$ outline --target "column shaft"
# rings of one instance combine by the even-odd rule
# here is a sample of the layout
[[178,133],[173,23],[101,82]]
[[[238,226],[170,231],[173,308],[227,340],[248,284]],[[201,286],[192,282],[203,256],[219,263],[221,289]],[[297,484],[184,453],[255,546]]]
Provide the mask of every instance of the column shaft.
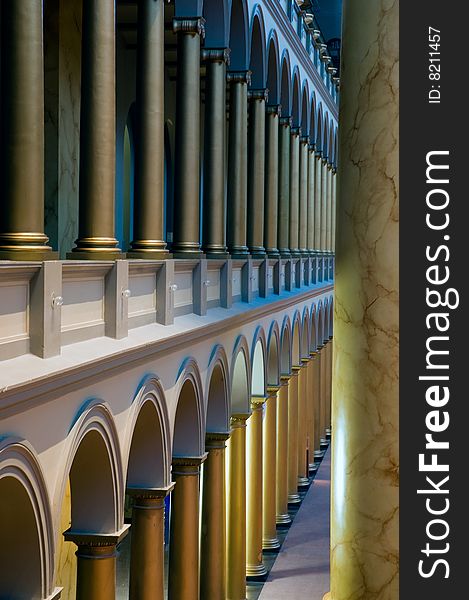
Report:
[[164,238],[164,68],[164,0],[139,0],[138,9],[136,96],[136,133],[134,215],[134,234],[131,251],[128,256],[138,258],[163,258],[168,255]]
[[279,170],[278,215],[278,244],[280,255],[285,258],[290,258],[289,241],[290,197],[290,156],[291,134],[291,117],[281,117],[279,123],[280,123],[279,136]]
[[307,460],[308,470],[313,470],[314,466],[315,434],[315,405],[314,407],[315,396],[314,392],[315,386],[315,367],[316,357],[314,352],[310,354],[311,359],[308,364],[307,379],[307,453],[308,457]]
[[265,124],[266,120],[265,109],[267,94],[267,90],[250,90],[248,96],[249,100],[248,155],[248,188],[247,203],[248,207],[247,228],[247,242],[251,255],[256,258],[265,258],[265,250],[263,245],[264,235],[264,196],[265,174]]
[[308,214],[308,135],[301,138],[299,151],[300,153],[299,186],[299,247],[302,255],[307,256],[309,255],[307,247]]
[[307,376],[307,369],[309,360],[302,359],[301,371],[299,371],[298,386],[299,393],[298,394],[298,485],[304,486],[309,484],[308,474],[309,470],[307,462]]
[[320,246],[321,252],[325,252],[327,248],[327,186],[328,181],[327,172],[327,163],[324,158],[321,163],[321,213],[320,236]]
[[0,162],[0,176],[2,184],[2,201],[0,205],[0,259],[27,260],[43,260],[55,258],[47,244],[48,238],[44,233],[44,61],[43,38],[43,2],[28,0],[1,3],[1,55],[2,59],[1,80],[2,98],[0,132],[0,146],[2,158]]
[[298,493],[298,403],[299,373],[301,367],[294,366],[293,373],[289,383],[288,404],[288,503],[297,503],[301,501]]
[[331,245],[331,250],[335,255],[336,241],[336,224],[337,202],[337,175],[333,170],[332,181],[332,222]]
[[277,428],[276,471],[277,477],[276,486],[276,522],[280,525],[290,524],[291,519],[288,513],[288,412],[289,382],[290,376],[286,375],[281,377],[281,385],[278,396],[277,413]]
[[115,546],[94,547],[84,546],[79,546],[76,553],[77,557],[77,579],[76,600],[115,600],[116,590],[116,550]]
[[205,109],[204,177],[203,218],[203,249],[208,257],[222,258],[227,256],[226,239],[226,147],[225,143],[226,131],[226,66],[230,51],[226,49],[204,49],[203,54],[206,66]]
[[308,183],[307,206],[307,247],[310,254],[315,248],[315,172],[316,162],[313,148],[309,146],[308,153]]
[[326,218],[327,222],[326,227],[326,249],[330,254],[332,247],[332,170],[331,165],[327,165],[327,190],[326,207],[327,205]]
[[175,147],[174,228],[173,254],[177,258],[199,258],[201,253],[200,248],[200,54],[201,36],[204,30],[204,20],[200,18],[189,19],[185,18],[176,18],[173,24],[173,29],[177,34],[177,78]]
[[289,222],[289,245],[291,256],[300,256],[299,247],[299,186],[300,140],[300,128],[292,128],[291,133],[290,158],[290,199]]
[[265,166],[265,196],[264,219],[264,247],[269,257],[278,257],[279,254],[277,242],[278,238],[277,234],[278,222],[278,202],[279,180],[278,176],[279,164],[279,123],[280,105],[271,105],[267,107],[266,117]]
[[326,430],[326,437],[330,435],[331,429],[331,422],[332,392],[332,342],[330,341],[326,346],[326,357],[327,361],[326,366],[326,420],[325,424]]
[[315,248],[316,252],[321,252],[321,230],[322,208],[322,169],[321,154],[317,152],[316,157],[315,180],[315,199],[314,203],[315,207],[315,221],[314,234]]
[[250,80],[250,71],[245,72],[229,72],[228,77],[230,89],[229,134],[228,163],[228,173],[227,240],[229,252],[234,257],[245,257],[249,252],[246,244],[247,226],[247,98],[248,84]]
[[314,456],[318,458],[321,454],[320,442],[321,434],[320,435],[321,427],[321,355],[319,351],[315,353],[314,368]]
[[277,439],[277,401],[278,387],[268,389],[269,396],[266,402],[265,415],[263,426],[263,492],[262,496],[263,500],[263,549],[278,549],[280,546],[276,531],[276,492],[277,486],[276,465]]
[[115,217],[116,125],[115,106],[116,102],[115,27],[115,3],[104,0],[84,0],[82,16],[82,63],[81,86],[80,141],[79,199],[79,234],[75,247],[68,257],[76,259],[113,259],[120,255],[114,229]]
[[327,367],[326,350],[324,345],[320,351],[320,420],[320,429],[319,433],[320,437],[320,443],[325,445],[326,441],[326,399],[327,377]]

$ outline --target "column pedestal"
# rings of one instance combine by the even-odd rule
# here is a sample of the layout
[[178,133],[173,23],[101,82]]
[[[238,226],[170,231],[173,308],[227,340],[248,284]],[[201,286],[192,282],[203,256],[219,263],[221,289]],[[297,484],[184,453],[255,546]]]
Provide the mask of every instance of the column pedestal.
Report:
[[263,438],[263,537],[262,543],[265,550],[276,550],[280,548],[280,543],[277,537],[276,526],[276,497],[277,479],[276,466],[277,438],[277,398],[279,387],[269,387],[265,410]]
[[278,395],[277,412],[277,428],[276,471],[277,476],[276,487],[276,523],[281,526],[289,525],[292,522],[288,512],[288,407],[289,387],[290,375],[281,375],[281,383]]

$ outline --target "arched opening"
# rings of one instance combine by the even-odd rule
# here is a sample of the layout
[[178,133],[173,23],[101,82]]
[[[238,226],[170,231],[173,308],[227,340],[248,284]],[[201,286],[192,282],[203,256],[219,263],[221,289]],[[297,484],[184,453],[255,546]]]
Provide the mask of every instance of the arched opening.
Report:
[[309,131],[310,139],[310,143],[315,144],[316,140],[316,131],[317,127],[316,122],[317,117],[316,104],[316,97],[314,91],[311,98],[310,108],[311,112],[310,117],[310,133]]
[[252,367],[251,392],[253,396],[265,396],[265,372],[264,351],[261,340],[258,339],[255,345],[253,354]]
[[120,243],[120,246],[124,251],[128,249],[133,238],[134,189],[135,155],[135,149],[133,119],[134,107],[132,106],[129,112],[124,130],[123,149],[123,176],[122,199],[121,210],[116,210],[116,236]]
[[300,97],[300,88],[299,75],[298,70],[295,70],[293,77],[292,96],[292,127],[301,127],[301,120]]
[[267,384],[270,385],[275,386],[279,385],[280,381],[280,363],[279,346],[277,331],[273,327],[270,334],[268,349],[267,370]]
[[226,378],[221,364],[217,363],[213,369],[210,380],[207,409],[206,428],[206,432],[223,432],[229,430],[229,416],[227,408],[228,404]]
[[310,339],[310,347],[311,351],[316,351],[317,347],[317,314],[315,310],[315,309],[314,305],[311,310],[311,321],[310,334],[311,332]]
[[280,102],[282,106],[282,116],[291,116],[291,80],[290,67],[289,56],[286,51],[283,56],[282,64],[281,79],[280,98]]
[[330,158],[329,135],[329,122],[328,115],[326,114],[324,122],[323,144],[323,157],[328,158]]
[[234,71],[243,71],[247,69],[248,61],[248,46],[247,7],[245,0],[233,0],[231,11],[230,27],[229,46],[231,50],[230,59],[230,68]]
[[303,88],[301,108],[301,121],[302,135],[309,135],[310,129],[310,125],[309,118],[310,114],[309,99],[309,90],[307,81],[306,81]]
[[237,354],[233,370],[232,382],[231,405],[231,414],[248,414],[250,411],[250,395],[248,373],[246,358],[244,353],[241,349]]
[[265,58],[264,54],[265,44],[265,39],[262,18],[262,13],[258,12],[253,19],[251,36],[250,57],[251,83],[251,87],[254,89],[261,89],[265,87]]
[[300,340],[300,321],[298,317],[294,319],[293,332],[292,355],[292,366],[299,366],[300,364],[301,353]]
[[269,43],[267,70],[267,87],[269,91],[269,104],[276,105],[280,103],[279,83],[278,68],[278,48],[276,44],[275,31],[271,37]]
[[197,394],[193,382],[188,378],[184,383],[180,392],[177,408],[174,428],[173,447],[173,457],[195,456],[199,456],[201,452],[200,443],[200,423]]
[[301,358],[309,357],[309,349],[308,342],[310,338],[310,318],[309,311],[306,306],[303,312],[302,326],[301,345]]
[[203,9],[203,16],[205,20],[205,46],[213,48],[223,48],[227,46],[227,30],[228,8],[228,0],[204,0]]
[[322,104],[320,103],[318,111],[317,123],[316,136],[316,148],[319,152],[323,150],[323,125]]

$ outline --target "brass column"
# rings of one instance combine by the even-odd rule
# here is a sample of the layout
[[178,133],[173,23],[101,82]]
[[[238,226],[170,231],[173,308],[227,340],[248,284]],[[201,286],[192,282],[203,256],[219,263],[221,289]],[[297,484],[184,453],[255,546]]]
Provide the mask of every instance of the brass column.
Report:
[[309,483],[308,472],[309,474],[309,466],[307,463],[307,422],[308,417],[307,372],[309,359],[301,359],[301,368],[299,372],[298,385],[298,486],[307,486]]
[[295,257],[300,257],[299,244],[299,174],[300,152],[300,127],[291,128],[290,163],[290,193],[289,226],[289,246],[291,255]]
[[47,244],[48,238],[44,233],[44,86],[43,9],[42,2],[35,0],[18,0],[1,3],[1,57],[2,61],[1,78],[2,99],[0,132],[1,146],[0,176],[2,184],[2,200],[0,204],[0,259],[25,260],[46,260],[58,257]]
[[134,236],[128,256],[134,258],[162,259],[168,256],[164,234],[164,64],[164,0],[140,0],[138,4],[137,35],[136,110],[136,141],[134,213]]
[[292,522],[288,512],[288,419],[289,387],[290,375],[282,375],[281,380],[280,389],[278,394],[277,413],[277,428],[276,471],[277,476],[276,487],[276,522],[280,525],[286,525]]
[[314,202],[315,212],[315,222],[314,233],[315,249],[317,253],[321,252],[321,227],[322,205],[322,165],[321,152],[316,150],[315,156],[316,160],[315,175],[315,198]]
[[130,580],[129,591],[129,600],[164,600],[164,532],[165,510],[165,497],[173,489],[174,483],[165,488],[157,489],[129,489],[128,493],[134,497],[134,502],[132,507]]
[[289,225],[290,213],[290,157],[291,135],[291,128],[292,120],[290,116],[286,116],[279,119],[279,170],[278,181],[279,185],[278,200],[278,246],[281,258],[290,258],[289,239],[289,233],[290,229]]
[[67,257],[74,259],[115,259],[121,255],[115,235],[115,212],[116,134],[116,112],[115,15],[115,3],[104,0],[84,0],[82,14],[82,43],[80,133],[79,200],[79,233],[76,246]]
[[127,525],[114,534],[97,534],[76,532],[69,530],[63,533],[65,541],[76,543],[78,547],[76,554],[77,558],[77,577],[76,600],[116,600],[116,547],[128,533],[129,526]]
[[265,106],[268,95],[268,91],[264,89],[259,90],[249,90],[248,95],[249,102],[248,135],[248,187],[247,204],[248,208],[247,225],[247,242],[250,253],[254,258],[265,258],[265,249],[263,245],[264,237],[264,196],[265,174]]
[[206,454],[200,457],[173,457],[172,466],[172,476],[175,482],[175,487],[171,499],[169,563],[168,592],[168,600],[178,600],[182,598],[189,600],[199,600],[199,488],[200,466],[206,458]]
[[251,402],[252,413],[247,425],[247,553],[246,576],[255,577],[266,575],[267,571],[262,559],[262,548],[263,534],[262,530],[263,520],[262,512],[263,504],[262,496],[263,488],[263,476],[262,455],[263,437],[262,432],[265,397],[252,397]]
[[247,101],[248,85],[250,81],[250,70],[240,72],[228,72],[228,78],[230,93],[229,124],[228,169],[228,179],[227,192],[228,196],[227,215],[227,241],[229,251],[233,258],[242,258],[248,256],[248,249],[246,243],[247,225]]
[[292,366],[292,376],[289,383],[288,402],[288,503],[300,503],[300,498],[298,491],[298,406],[299,378],[300,366]]
[[299,245],[300,251],[303,256],[309,256],[307,245],[308,215],[308,136],[302,136],[300,140],[299,157],[300,161],[299,176]]
[[268,389],[268,397],[266,401],[265,416],[263,425],[264,429],[263,434],[263,491],[262,495],[263,503],[263,548],[269,550],[274,550],[280,548],[280,543],[277,537],[276,528],[276,491],[277,487],[276,482],[277,478],[276,473],[277,431],[277,406],[279,386],[270,386]]
[[279,258],[277,229],[278,225],[278,216],[279,180],[278,176],[279,164],[279,129],[280,105],[270,105],[266,107],[265,170],[265,195],[264,218],[264,246],[268,256],[274,258]]
[[207,459],[204,464],[202,506],[201,535],[200,600],[210,600],[214,598],[226,598],[226,499],[225,476],[225,442],[229,437],[229,433],[206,433],[205,447],[208,454]]
[[172,248],[173,254],[176,258],[197,258],[201,257],[200,242],[200,115],[200,54],[201,38],[204,32],[204,18],[175,18],[173,22],[173,31],[178,35],[177,62],[176,108],[174,199],[174,236]]
[[308,146],[308,183],[307,206],[307,247],[310,254],[315,248],[315,238],[314,240],[315,232],[315,165],[316,167],[315,155],[313,146]]
[[227,600],[245,600],[246,596],[246,422],[249,417],[246,413],[231,416],[231,436],[228,443],[227,476],[227,561],[226,594]]
[[226,67],[229,60],[229,49],[218,49],[208,48],[203,50],[203,56],[206,66],[205,105],[204,179],[203,208],[203,249],[208,258],[223,258],[228,256],[226,244],[226,190],[225,186],[226,168],[226,150],[225,146],[226,128]]

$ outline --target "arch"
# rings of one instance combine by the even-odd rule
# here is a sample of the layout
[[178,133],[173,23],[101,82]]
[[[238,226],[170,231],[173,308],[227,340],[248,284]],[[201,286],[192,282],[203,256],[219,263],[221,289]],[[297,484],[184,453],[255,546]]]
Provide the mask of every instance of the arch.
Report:
[[313,91],[311,96],[310,105],[310,133],[309,131],[310,139],[310,143],[315,145],[316,141],[316,134],[317,126],[316,122],[317,120],[316,97],[315,91]]
[[231,414],[250,414],[251,381],[251,375],[249,355],[249,348],[245,337],[241,334],[236,340],[232,356],[231,369]]
[[53,527],[49,499],[42,471],[33,449],[26,441],[18,438],[9,437],[0,440],[0,530],[2,534],[2,543],[0,549],[0,587],[2,598],[46,598],[53,592],[54,544]]
[[182,364],[176,382],[177,407],[174,419],[172,453],[173,457],[200,456],[204,453],[204,433],[205,427],[203,405],[203,391],[199,368],[194,358],[188,356]]
[[292,85],[292,123],[293,127],[301,127],[301,108],[300,85],[300,79],[298,66],[295,66],[293,74]]
[[301,102],[301,121],[302,135],[306,136],[310,134],[310,117],[309,94],[309,85],[307,80],[303,81],[303,86]]
[[266,87],[266,60],[265,55],[266,43],[265,26],[261,5],[256,5],[251,19],[250,36],[250,64],[249,68],[251,72],[251,87],[254,89],[262,89]]
[[292,320],[293,322],[292,326],[293,330],[292,341],[292,366],[299,366],[301,361],[302,338],[301,333],[301,319],[300,314],[297,309]]
[[301,346],[301,358],[309,358],[309,354],[310,346],[309,348],[310,332],[310,316],[309,309],[306,305],[303,310],[302,317],[302,323]]
[[280,103],[280,85],[279,62],[279,47],[277,34],[275,30],[271,30],[269,35],[267,65],[267,87],[269,91],[269,104],[275,105]]
[[323,111],[322,104],[320,101],[317,114],[316,141],[316,148],[318,152],[322,152],[323,148]]
[[324,315],[323,304],[320,300],[317,307],[318,321],[317,338],[318,344],[318,348],[321,348],[324,344]]
[[314,303],[311,307],[310,324],[310,351],[317,351],[318,341],[317,343],[318,337],[318,322],[317,315],[316,306]]
[[292,361],[292,344],[291,323],[288,314],[284,319],[282,325],[280,341],[280,366],[282,375],[288,375],[291,373]]
[[278,323],[274,320],[270,327],[267,343],[267,386],[277,386],[280,382],[281,364],[280,357],[281,359],[280,348],[280,335]]
[[287,49],[285,49],[282,56],[282,61],[280,87],[280,102],[282,106],[282,114],[285,116],[291,116],[291,74],[290,59],[289,54]]
[[205,20],[205,47],[210,48],[224,48],[228,46],[229,22],[229,7],[228,0],[204,0],[203,7],[203,16]]
[[267,353],[266,348],[266,340],[264,331],[262,327],[258,326],[255,331],[251,348],[251,394],[255,396],[265,396],[266,392],[266,378],[267,374],[266,365],[267,365],[266,360]]
[[328,152],[329,164],[333,164],[334,156],[334,125],[331,119],[329,127],[329,129]]
[[127,466],[126,473],[126,488],[158,488],[167,486],[170,482],[170,465],[171,461],[170,444],[170,428],[164,391],[159,378],[154,375],[147,375],[141,383],[132,404],[131,411],[127,428],[125,453]]
[[249,47],[248,34],[248,13],[247,0],[232,0],[230,19],[229,46],[231,50],[230,59],[230,69],[234,71],[246,71],[248,68]]
[[329,118],[327,111],[324,117],[323,145],[323,157],[327,159],[329,156]]
[[210,358],[206,385],[207,393],[206,432],[228,432],[230,428],[230,417],[229,392],[230,386],[228,360],[223,346],[219,344],[214,347]]
[[335,128],[334,141],[334,161],[333,163],[335,168],[337,168],[338,164],[339,153],[338,138],[338,127]]

